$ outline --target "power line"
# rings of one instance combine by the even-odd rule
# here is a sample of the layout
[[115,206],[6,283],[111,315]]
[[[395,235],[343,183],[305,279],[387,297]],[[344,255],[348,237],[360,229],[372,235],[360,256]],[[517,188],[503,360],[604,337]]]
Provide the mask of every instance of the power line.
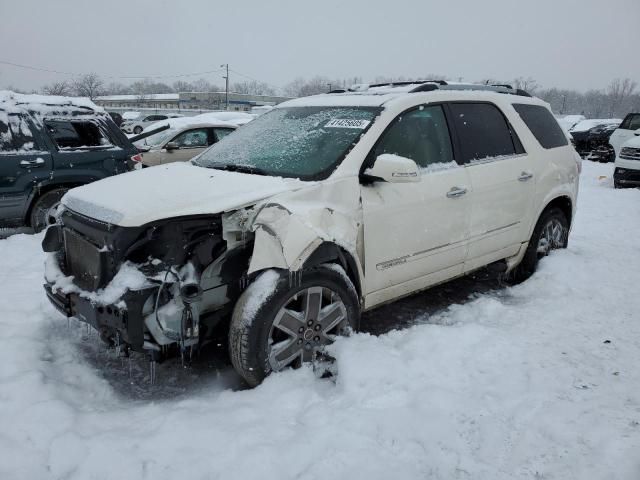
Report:
[[253,81],[260,83],[262,83],[276,90],[281,90],[281,87],[276,86],[272,84],[258,80],[250,76],[237,71],[232,69],[230,69],[230,71],[236,74]]
[[[124,79],[138,79],[155,78],[159,79],[164,78],[178,78],[210,74],[217,73],[225,70],[224,69],[218,68],[219,69],[206,71],[171,75],[162,74],[148,75],[124,75],[120,76],[103,74],[97,74],[105,78]],[[83,73],[69,72],[38,67],[0,60],[0,64],[2,64],[24,69],[73,76],[80,76],[84,75]]]

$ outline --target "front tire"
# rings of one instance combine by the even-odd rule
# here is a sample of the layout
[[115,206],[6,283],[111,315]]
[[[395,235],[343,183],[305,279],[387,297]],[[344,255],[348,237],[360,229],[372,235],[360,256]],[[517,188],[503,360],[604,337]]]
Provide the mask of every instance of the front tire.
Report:
[[142,133],[143,129],[142,127],[138,126],[137,126],[133,129],[133,133],[137,135],[141,133]]
[[62,198],[68,190],[63,188],[53,190],[49,191],[40,196],[35,202],[32,208],[30,216],[30,225],[36,233],[42,231],[50,225],[55,224],[57,220],[56,216],[56,212]]
[[235,306],[229,331],[229,344],[231,361],[236,371],[253,387],[261,383],[271,372],[312,362],[322,356],[323,347],[333,342],[338,335],[347,335],[358,327],[360,312],[358,297],[354,286],[340,267],[323,265],[310,268],[290,276],[288,271],[266,270],[243,292]]
[[534,229],[525,254],[521,262],[510,274],[510,278],[513,282],[518,283],[528,279],[536,270],[539,260],[550,253],[552,250],[566,248],[568,243],[569,224],[566,216],[563,211],[557,208],[552,208],[543,212]]

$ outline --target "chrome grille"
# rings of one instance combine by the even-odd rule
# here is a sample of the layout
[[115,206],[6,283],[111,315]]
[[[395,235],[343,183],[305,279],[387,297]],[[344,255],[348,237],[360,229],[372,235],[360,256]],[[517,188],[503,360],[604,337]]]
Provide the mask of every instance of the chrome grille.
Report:
[[627,147],[623,147],[620,152],[620,158],[634,160],[640,160],[640,148]]

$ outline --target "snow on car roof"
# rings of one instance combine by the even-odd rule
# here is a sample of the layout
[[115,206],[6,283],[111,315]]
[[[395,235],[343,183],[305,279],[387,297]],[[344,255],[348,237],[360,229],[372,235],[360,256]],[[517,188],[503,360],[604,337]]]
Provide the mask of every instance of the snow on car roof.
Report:
[[210,112],[190,117],[181,117],[171,118],[153,123],[145,128],[142,132],[147,132],[168,124],[171,129],[181,129],[196,126],[235,128],[254,119],[255,115],[238,112]]
[[20,111],[27,110],[44,114],[54,111],[67,110],[76,110],[80,109],[88,111],[101,112],[105,111],[93,103],[90,99],[81,97],[54,96],[34,94],[21,94],[6,90],[0,90],[0,108],[6,111]]
[[[298,107],[345,107],[349,106],[358,107],[370,107],[381,106],[395,99],[406,98],[410,95],[427,95],[436,97],[441,96],[448,100],[452,98],[485,99],[517,99],[517,103],[547,104],[536,97],[524,96],[489,90],[485,90],[482,85],[478,85],[478,89],[468,88],[459,88],[458,84],[452,84],[452,88],[445,88],[422,92],[411,93],[410,91],[423,83],[417,83],[394,87],[386,85],[378,87],[372,87],[362,91],[352,91],[341,93],[329,93],[303,97],[278,104],[275,108]],[[467,87],[469,84],[459,84]]]
[[579,122],[569,130],[573,132],[578,132],[587,131],[591,129],[600,125],[618,125],[623,121],[620,119],[587,119]]

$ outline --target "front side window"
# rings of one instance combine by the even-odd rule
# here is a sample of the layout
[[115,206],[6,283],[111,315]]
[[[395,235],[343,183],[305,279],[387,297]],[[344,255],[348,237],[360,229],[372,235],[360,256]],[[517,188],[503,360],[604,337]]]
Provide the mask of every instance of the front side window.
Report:
[[543,106],[526,104],[513,104],[513,107],[533,134],[543,148],[548,149],[564,146],[568,144],[567,138],[556,120],[548,109]]
[[0,152],[28,152],[36,149],[34,138],[28,123],[25,117],[19,114],[8,114],[4,111],[0,111]]
[[635,130],[640,129],[640,114],[628,114],[623,121],[619,127],[620,129]]
[[110,140],[97,124],[91,121],[71,120],[45,120],[44,123],[51,137],[59,149],[63,150],[74,149],[86,149],[110,147],[112,144]]
[[450,107],[460,144],[461,161],[467,163],[496,157],[513,155],[519,153],[523,153],[522,146],[499,109],[494,105],[487,103],[451,103]]
[[309,179],[325,178],[333,171],[372,123],[380,111],[380,107],[284,107],[274,109],[252,121],[214,145],[193,162],[201,167],[244,170],[268,175]]
[[413,160],[421,167],[425,168],[437,164],[447,164],[453,162],[453,156],[450,136],[442,106],[433,106],[423,107],[401,114],[387,130],[374,150],[374,157],[384,154],[393,154]]
[[183,148],[200,148],[208,146],[208,137],[207,130],[203,128],[204,129],[197,129],[186,131],[180,134],[174,138],[172,142],[176,143],[178,147]]

